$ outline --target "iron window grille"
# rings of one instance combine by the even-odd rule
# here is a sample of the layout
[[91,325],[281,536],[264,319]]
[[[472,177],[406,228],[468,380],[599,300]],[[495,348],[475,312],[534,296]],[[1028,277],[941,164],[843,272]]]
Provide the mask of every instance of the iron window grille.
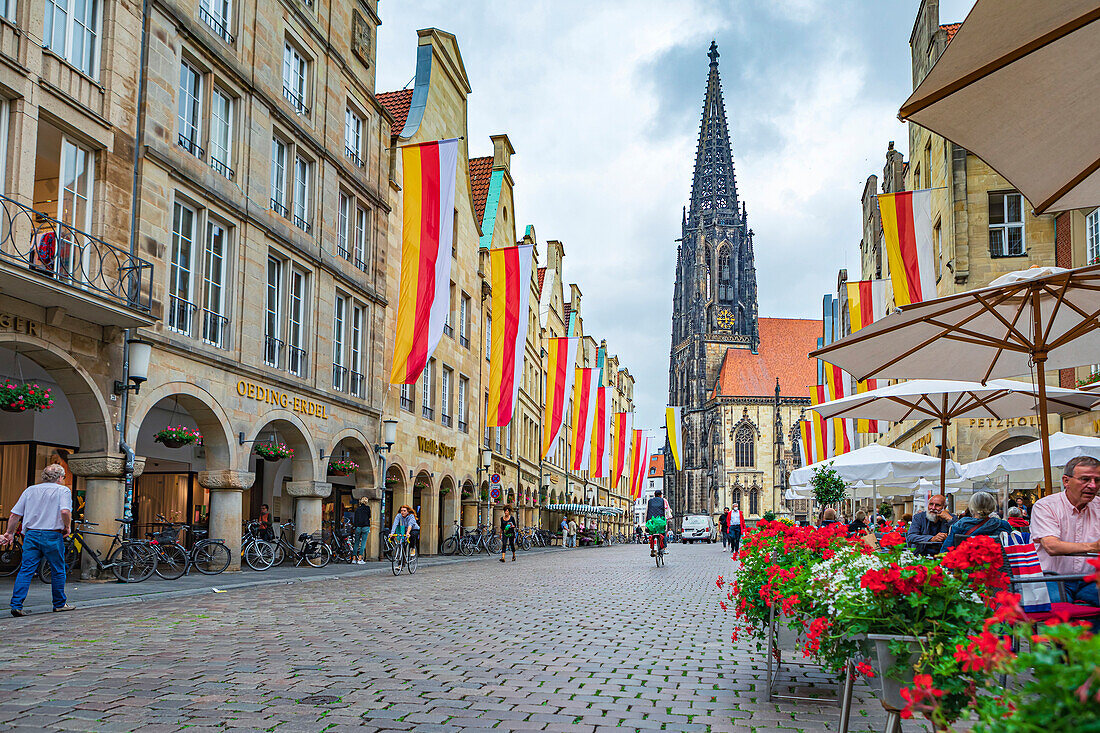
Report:
[[227,334],[229,321],[226,317],[209,310],[203,310],[203,341],[208,344],[221,348],[225,348]]
[[269,335],[265,337],[264,362],[268,365],[277,368],[280,366],[285,345],[283,341],[273,336]]
[[206,151],[195,141],[179,132],[178,134],[177,143],[182,148],[194,156],[202,160]]
[[231,34],[226,26],[220,19],[216,18],[200,4],[198,11],[199,18],[214,30],[219,37],[229,44],[233,44],[236,38]]

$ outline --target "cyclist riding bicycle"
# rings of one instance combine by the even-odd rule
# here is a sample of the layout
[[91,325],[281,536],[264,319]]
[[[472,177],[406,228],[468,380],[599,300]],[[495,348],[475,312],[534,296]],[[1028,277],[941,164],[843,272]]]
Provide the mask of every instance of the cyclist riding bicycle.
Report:
[[410,554],[415,554],[419,538],[420,528],[412,508],[407,505],[402,505],[399,510],[399,514],[395,517],[391,532],[391,537],[407,534],[410,548]]
[[663,551],[665,547],[665,529],[672,516],[671,509],[661,490],[659,489],[654,492],[654,496],[647,502],[646,519],[646,528],[650,536],[649,540],[651,548],[651,557],[656,555],[658,548]]

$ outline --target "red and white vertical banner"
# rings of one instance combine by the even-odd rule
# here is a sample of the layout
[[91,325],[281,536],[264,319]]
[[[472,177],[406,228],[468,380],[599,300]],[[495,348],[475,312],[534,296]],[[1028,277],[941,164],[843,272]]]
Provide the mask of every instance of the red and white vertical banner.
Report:
[[458,139],[404,146],[401,150],[403,170],[402,206],[403,210],[402,247],[399,287],[397,295],[397,316],[391,380],[392,384],[411,384],[417,381],[440,340],[450,307],[449,294]]
[[616,412],[613,417],[611,459],[611,487],[616,487],[628,468],[630,452],[632,445],[633,412]]
[[877,195],[895,303],[898,307],[933,299],[937,296],[935,272],[935,254],[933,248],[933,227],[931,206],[932,190],[927,189],[914,191]]
[[592,478],[602,478],[609,474],[610,442],[610,424],[607,411],[607,396],[608,388],[601,386],[597,388],[596,401],[591,430],[592,440],[592,452],[590,470]]
[[575,373],[573,395],[572,434],[572,448],[569,465],[571,471],[587,470],[591,456],[593,418],[596,411],[598,394],[599,368],[578,368]]
[[580,340],[575,337],[554,337],[546,340],[546,398],[544,408],[542,458],[551,458],[556,450],[558,437],[564,422],[565,410],[573,383],[577,346]]
[[490,364],[488,387],[489,401],[486,425],[503,427],[509,424],[513,416],[522,372],[528,325],[528,311],[534,244],[498,248],[489,250],[492,293],[491,308],[492,322]]

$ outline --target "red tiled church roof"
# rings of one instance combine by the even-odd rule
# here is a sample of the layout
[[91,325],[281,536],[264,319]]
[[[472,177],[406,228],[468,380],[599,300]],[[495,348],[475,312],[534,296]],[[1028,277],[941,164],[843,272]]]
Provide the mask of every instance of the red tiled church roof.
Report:
[[483,220],[490,184],[493,165],[493,156],[487,156],[469,159],[468,166],[477,224],[480,226]]
[[379,93],[375,96],[379,102],[391,115],[395,119],[391,134],[397,137],[403,129],[409,113],[413,93],[412,89]]
[[537,268],[537,272],[538,292],[541,298],[541,296],[544,284],[547,267],[541,267]]
[[664,471],[665,458],[664,454],[654,454],[650,456],[648,476],[664,476]]
[[961,23],[953,23],[951,24],[944,24],[939,27],[947,32],[947,39],[949,43],[953,38],[961,25]]
[[777,318],[760,318],[758,325],[760,340],[758,354],[752,354],[749,349],[729,347],[724,356],[714,391],[716,395],[739,396],[773,396],[777,377],[782,395],[808,397],[816,380],[816,361],[807,355],[817,347],[817,339],[822,335],[823,325],[821,320]]

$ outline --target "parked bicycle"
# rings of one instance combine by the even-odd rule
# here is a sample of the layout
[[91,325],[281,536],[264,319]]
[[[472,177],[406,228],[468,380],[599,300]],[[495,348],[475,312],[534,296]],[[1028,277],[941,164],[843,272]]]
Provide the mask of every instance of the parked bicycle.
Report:
[[0,548],[0,577],[13,575],[18,571],[21,566],[22,558],[22,544],[21,535],[16,534],[10,547],[4,548]]
[[252,570],[261,571],[269,569],[274,563],[276,552],[274,544],[263,538],[263,531],[259,521],[253,519],[247,523],[241,546],[242,559]]
[[167,523],[164,529],[154,532],[145,533],[150,547],[158,557],[155,572],[161,579],[172,580],[177,579],[186,573],[189,563],[189,557],[187,551],[178,542],[179,528]]
[[[85,527],[99,525],[90,521],[72,520],[72,533],[65,541],[65,561],[67,574],[79,573],[83,556],[87,556],[92,562],[97,577],[109,570],[119,582],[131,583],[144,581],[154,573],[157,565],[157,554],[147,542],[124,538],[123,527],[132,524],[132,520],[116,520],[121,524],[114,535],[86,530]],[[101,554],[86,545],[85,535],[110,537],[112,541],[106,553],[106,562]],[[52,567],[44,557],[38,567],[38,577],[45,583],[49,583],[52,577]]]
[[[209,575],[220,574],[227,569],[233,556],[224,540],[208,538],[208,529],[199,529],[187,524],[168,522],[163,515],[157,514],[156,520],[165,527],[157,544],[162,545],[176,545],[187,554],[186,574],[192,567],[202,574]],[[191,546],[190,550],[178,540],[182,531]]]
[[332,561],[350,563],[355,556],[353,539],[354,531],[350,520],[345,519],[337,525],[333,527],[328,544],[332,557]]
[[496,533],[495,528],[491,529],[486,525],[481,524],[472,532],[463,537],[460,547],[461,554],[465,556],[471,556],[476,552],[483,551],[490,555],[499,554],[502,550],[502,540]]
[[317,535],[302,533],[297,537],[301,547],[296,547],[286,539],[285,533],[288,529],[292,537],[295,527],[293,522],[288,521],[283,524],[281,529],[277,536],[274,564],[279,565],[289,559],[293,559],[296,567],[305,563],[316,568],[326,567],[332,559],[332,552],[329,546]]
[[451,535],[444,539],[440,543],[439,552],[443,555],[453,555],[459,552],[462,539],[464,535],[464,532],[458,521],[454,521]]
[[403,570],[407,569],[410,575],[415,573],[418,566],[418,553],[414,552],[410,545],[408,535],[403,533],[398,535],[390,535],[389,539],[393,544],[394,550],[391,559],[391,570],[394,576],[400,575]]

